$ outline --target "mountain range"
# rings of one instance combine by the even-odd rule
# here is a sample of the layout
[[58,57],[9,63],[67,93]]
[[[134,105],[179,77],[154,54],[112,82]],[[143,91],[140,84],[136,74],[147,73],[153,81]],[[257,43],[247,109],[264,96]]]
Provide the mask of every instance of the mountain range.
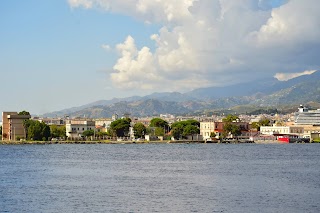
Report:
[[201,88],[185,93],[173,92],[155,93],[145,96],[134,96],[126,98],[116,98],[109,100],[101,100],[81,106],[44,114],[43,117],[61,117],[67,115],[73,117],[88,117],[93,118],[106,117],[110,117],[115,113],[121,116],[126,113],[139,117],[148,116],[152,116],[166,113],[178,115],[184,114],[201,113],[208,110],[216,110],[242,106],[267,107],[278,107],[287,105],[298,105],[304,103],[313,102],[320,103],[320,72],[317,71],[312,74],[298,77],[285,81],[280,81],[275,78],[270,78],[228,86]]

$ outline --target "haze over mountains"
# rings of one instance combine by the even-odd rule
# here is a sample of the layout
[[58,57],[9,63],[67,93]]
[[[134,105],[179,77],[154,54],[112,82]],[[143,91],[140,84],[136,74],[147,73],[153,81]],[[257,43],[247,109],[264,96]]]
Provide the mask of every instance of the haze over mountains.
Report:
[[116,98],[109,100],[101,100],[81,106],[44,114],[43,117],[61,117],[67,115],[73,117],[89,117],[93,118],[106,117],[110,117],[115,113],[121,116],[125,113],[129,113],[133,116],[151,116],[165,113],[176,114],[184,114],[224,108],[227,108],[244,105],[250,105],[259,107],[264,106],[276,107],[283,105],[291,105],[312,102],[320,102],[320,72],[316,70],[313,74],[301,76],[287,81],[280,81],[275,78],[262,79],[258,81],[251,82],[222,87],[213,87],[196,89],[192,91],[184,93],[175,92],[155,93],[145,96],[134,96],[126,98]]

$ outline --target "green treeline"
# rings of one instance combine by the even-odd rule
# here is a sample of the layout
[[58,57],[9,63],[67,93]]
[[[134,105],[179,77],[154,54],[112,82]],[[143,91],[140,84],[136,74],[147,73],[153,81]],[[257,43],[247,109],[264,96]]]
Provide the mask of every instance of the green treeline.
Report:
[[[178,139],[180,138],[184,138],[189,135],[198,134],[200,133],[200,123],[195,120],[191,120],[176,122],[170,126],[167,121],[160,118],[153,118],[150,122],[149,128],[141,123],[137,123],[133,125],[133,130],[135,138],[140,138],[145,135],[162,136],[169,138],[172,136]],[[123,119],[119,119],[111,123],[108,135],[120,137],[124,137],[128,136],[131,121],[128,117]]]
[[182,121],[173,123],[171,126],[171,135],[175,138],[177,139],[184,138],[189,135],[198,134],[200,133],[200,128],[199,130],[200,124],[198,121],[194,120],[185,120],[187,121]]
[[43,141],[47,141],[51,134],[49,126],[42,122],[31,120],[26,120],[25,119],[24,124],[26,139],[29,140],[33,140],[38,141],[42,140]]
[[[23,124],[24,125],[25,133],[25,139],[29,140],[40,141],[46,141],[50,139],[48,138],[65,138],[66,136],[66,131],[65,126],[52,125],[50,126],[42,122],[37,121],[33,120],[25,120]],[[15,139],[19,140],[22,138],[17,138]]]

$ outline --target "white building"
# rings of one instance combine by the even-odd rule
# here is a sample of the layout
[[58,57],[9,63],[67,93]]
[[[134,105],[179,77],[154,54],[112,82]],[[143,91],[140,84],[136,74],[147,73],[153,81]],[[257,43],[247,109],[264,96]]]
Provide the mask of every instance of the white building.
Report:
[[261,126],[260,129],[260,133],[266,135],[283,134],[290,134],[301,135],[301,137],[304,133],[304,127],[292,126]]
[[200,122],[200,136],[201,134],[204,140],[205,140],[209,138],[210,138],[211,133],[215,131],[215,125],[214,121],[204,121]]
[[66,120],[66,136],[69,137],[74,138],[78,138],[82,137],[83,132],[87,130],[94,130],[95,132],[95,121],[91,120],[81,119],[74,119],[70,120]]
[[112,121],[118,120],[118,114],[113,114],[112,117]]

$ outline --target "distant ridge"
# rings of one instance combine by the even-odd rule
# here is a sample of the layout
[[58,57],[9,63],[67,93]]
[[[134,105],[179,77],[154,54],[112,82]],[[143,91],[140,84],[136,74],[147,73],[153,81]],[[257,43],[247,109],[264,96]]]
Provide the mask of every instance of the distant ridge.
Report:
[[251,82],[222,87],[213,87],[196,89],[186,93],[173,92],[155,93],[145,96],[134,96],[126,98],[116,98],[109,100],[101,100],[81,106],[44,114],[43,117],[51,117],[68,115],[73,117],[86,115],[86,117],[98,118],[99,117],[111,117],[115,112],[121,115],[125,113],[129,113],[133,116],[152,116],[165,113],[176,114],[181,114],[199,112],[209,110],[227,108],[244,105],[250,105],[259,107],[264,106],[272,106],[276,107],[282,105],[307,103],[308,102],[320,102],[320,72],[318,71],[312,74],[302,76],[285,81],[280,81],[274,78],[269,78]]

